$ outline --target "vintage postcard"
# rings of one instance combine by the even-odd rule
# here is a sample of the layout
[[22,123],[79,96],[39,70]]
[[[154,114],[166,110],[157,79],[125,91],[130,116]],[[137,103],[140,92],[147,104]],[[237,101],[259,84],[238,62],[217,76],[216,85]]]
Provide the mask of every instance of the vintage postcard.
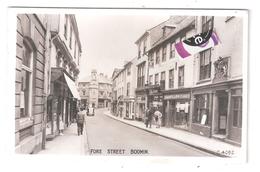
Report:
[[245,161],[247,152],[247,72],[248,16],[247,11],[239,10],[203,10],[151,9],[95,9],[91,8],[71,9],[60,9],[16,8],[9,8],[9,53],[14,65],[14,70],[15,98],[15,116],[13,121],[15,128],[13,135],[15,142],[13,150],[16,154],[26,154],[49,155],[53,154],[99,156],[161,157],[165,158],[178,157],[237,159]]

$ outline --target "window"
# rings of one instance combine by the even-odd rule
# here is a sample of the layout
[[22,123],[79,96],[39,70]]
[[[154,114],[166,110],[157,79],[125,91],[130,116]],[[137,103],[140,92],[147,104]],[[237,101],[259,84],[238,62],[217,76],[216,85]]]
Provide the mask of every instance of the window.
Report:
[[153,75],[150,75],[149,78],[149,85],[152,85],[153,83]]
[[129,76],[131,73],[131,67],[130,65],[127,69],[127,75]]
[[242,126],[242,89],[234,89],[236,90],[232,90],[231,108],[231,112],[233,117],[233,127],[236,127],[241,128]]
[[149,54],[149,58],[148,56],[149,61],[149,65],[150,67],[154,67],[154,60],[153,53]]
[[99,92],[100,96],[103,96],[104,92],[102,91]]
[[145,77],[145,61],[143,64],[142,62],[139,66],[138,64],[137,77],[137,87],[139,88],[144,87]]
[[165,72],[161,72],[161,78],[160,83],[160,87],[163,91],[165,88],[165,82],[166,76]]
[[182,67],[179,67],[178,80],[178,86],[180,86],[180,87],[184,86],[184,66],[180,66]]
[[147,45],[145,44],[147,44],[147,40],[145,39],[144,38],[143,45],[143,54],[147,53],[146,52]]
[[72,35],[73,37],[72,32],[72,25],[70,28],[70,39],[69,44],[70,50],[72,47]]
[[155,85],[159,84],[159,74],[157,74],[159,73],[155,74]]
[[195,123],[199,123],[203,125],[208,125],[210,120],[209,119],[209,94],[200,94],[195,96],[194,111],[193,122]]
[[166,51],[167,49],[166,44],[163,48],[162,53],[162,62],[166,61]]
[[175,42],[172,42],[170,45],[170,58],[173,58],[175,55]]
[[213,20],[214,20],[213,16],[205,16],[203,17],[202,18],[202,32],[205,32],[209,30],[213,29]]
[[169,88],[173,88],[174,86],[174,69],[170,69],[172,70],[169,70]]
[[199,79],[201,80],[206,79],[211,77],[211,49],[208,49],[202,52],[200,52],[200,75]]
[[160,50],[157,50],[156,53],[156,64],[159,64],[160,62]]
[[82,94],[85,95],[86,91],[84,90],[83,89]]
[[128,82],[127,85],[127,94],[125,95],[129,96],[130,92],[130,82]]
[[161,81],[165,81],[165,72],[161,72]]
[[77,43],[75,38],[74,51],[74,59],[76,59],[76,53]]
[[64,29],[64,36],[66,40],[67,38],[67,33],[68,21],[68,17],[69,16],[65,15]]
[[30,117],[31,115],[31,108],[32,102],[31,104],[32,98],[32,78],[33,66],[32,61],[33,61],[32,57],[33,53],[32,50],[33,50],[28,42],[24,40],[23,45],[23,51],[22,68],[21,75],[22,73],[21,80],[22,84],[21,82],[20,105],[20,113],[21,117]]
[[141,44],[139,42],[138,49],[138,59],[141,58]]

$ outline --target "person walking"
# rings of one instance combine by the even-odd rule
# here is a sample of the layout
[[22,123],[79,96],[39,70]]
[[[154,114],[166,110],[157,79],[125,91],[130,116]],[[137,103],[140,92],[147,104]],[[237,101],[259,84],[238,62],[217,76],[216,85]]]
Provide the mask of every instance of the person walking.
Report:
[[78,131],[78,135],[82,135],[83,133],[84,124],[85,118],[85,112],[82,107],[81,110],[78,114],[77,117],[77,123]]
[[60,136],[65,135],[63,133],[64,127],[64,123],[62,119],[62,116],[60,116],[59,119],[59,135],[62,135]]
[[145,117],[144,122],[147,129],[148,127],[148,122],[149,110],[150,109],[146,108],[145,113]]
[[158,106],[156,110],[154,113],[156,124],[156,128],[160,128],[161,127],[161,123],[162,113],[160,112]]
[[148,111],[148,123],[150,129],[152,125],[152,120],[154,112],[153,108],[150,108]]

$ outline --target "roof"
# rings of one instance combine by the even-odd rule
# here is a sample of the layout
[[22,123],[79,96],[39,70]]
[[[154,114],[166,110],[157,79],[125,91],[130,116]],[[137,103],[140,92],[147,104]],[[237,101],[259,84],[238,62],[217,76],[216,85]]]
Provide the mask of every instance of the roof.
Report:
[[191,25],[194,21],[195,17],[191,16],[192,17],[186,17],[182,20],[178,20],[180,21],[178,22],[175,29],[167,35],[166,36],[162,36],[155,42],[154,43],[148,51],[152,50],[153,49],[159,45],[163,42],[171,38],[177,34],[178,33],[185,28],[186,28]]
[[[97,79],[98,83],[104,83],[111,84],[112,83],[111,79],[103,75],[104,76],[98,75],[97,74]],[[84,82],[88,83],[91,82],[91,75],[87,76],[83,78],[78,81],[80,84],[80,82]]]

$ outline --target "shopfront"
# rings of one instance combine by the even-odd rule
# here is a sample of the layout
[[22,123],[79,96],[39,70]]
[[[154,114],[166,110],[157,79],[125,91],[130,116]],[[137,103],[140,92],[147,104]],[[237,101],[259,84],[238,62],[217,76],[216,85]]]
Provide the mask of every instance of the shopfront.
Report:
[[180,90],[172,90],[164,91],[164,99],[165,118],[165,126],[168,127],[172,127],[187,130],[190,128],[190,111],[191,93],[191,89],[182,89]]
[[59,134],[59,123],[61,119],[65,125],[65,128],[69,126],[73,121],[75,121],[77,110],[77,104],[80,99],[79,95],[76,89],[76,87],[73,81],[69,77],[63,69],[59,68],[52,68],[51,83],[51,91],[49,97],[48,95],[47,108],[47,114],[46,135],[47,139],[53,139],[55,136]]
[[146,101],[146,96],[145,94],[141,94],[140,96],[140,94],[136,96],[136,107],[135,116],[135,120],[141,121],[144,120],[145,115]]
[[125,118],[130,119],[134,119],[135,117],[135,98],[133,97],[125,97],[124,100],[124,110],[125,110],[124,114]]
[[235,81],[229,81],[217,83],[202,87],[194,88],[192,92],[193,111],[192,120],[191,131],[197,134],[222,140],[228,142],[232,142],[236,144],[241,144],[242,113],[242,80]]
[[148,91],[148,101],[147,99],[148,103],[148,108],[151,108],[152,107],[157,109],[158,107],[158,109],[162,114],[162,126],[166,125],[165,124],[165,114],[163,106],[163,95],[160,91],[160,86],[151,86],[153,87],[149,87],[147,93]]

